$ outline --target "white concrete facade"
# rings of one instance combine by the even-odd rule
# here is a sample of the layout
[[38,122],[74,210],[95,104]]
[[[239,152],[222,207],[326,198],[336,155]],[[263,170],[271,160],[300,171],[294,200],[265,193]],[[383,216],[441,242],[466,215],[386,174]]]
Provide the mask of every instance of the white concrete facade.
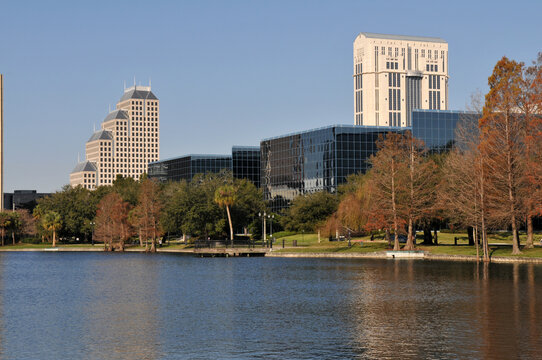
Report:
[[[78,164],[70,176],[70,184],[74,186],[81,185],[86,188],[91,189],[104,185],[112,185],[117,175],[139,179],[142,174],[147,172],[148,164],[159,160],[159,100],[151,91],[150,86],[133,86],[125,90],[123,95],[118,103],[115,110],[109,113],[101,125],[102,130],[95,132],[86,144],[86,151],[85,162]],[[90,163],[95,169],[95,176],[89,176],[89,165],[84,163]],[[88,180],[89,178],[97,179],[92,183]]]
[[414,109],[437,109],[444,110],[448,109],[448,45],[446,41],[440,38],[366,33],[360,33],[356,38],[353,44],[354,123],[358,125],[379,126],[397,126],[401,127],[410,126],[410,112]]

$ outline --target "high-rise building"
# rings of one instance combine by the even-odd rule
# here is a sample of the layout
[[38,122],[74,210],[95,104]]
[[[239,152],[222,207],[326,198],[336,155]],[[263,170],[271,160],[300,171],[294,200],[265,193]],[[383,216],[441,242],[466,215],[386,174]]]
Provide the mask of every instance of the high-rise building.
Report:
[[108,114],[101,125],[101,130],[94,133],[86,143],[86,149],[85,161],[77,165],[70,175],[70,185],[75,186],[80,185],[91,190],[100,185],[111,185],[118,174],[136,179],[146,172],[148,164],[159,160],[159,100],[152,92],[150,86],[133,86],[125,90],[123,95],[117,104],[116,109]]
[[448,43],[441,38],[397,35],[389,35],[370,33],[361,33],[356,37],[353,46],[354,121],[355,125],[411,127],[411,114],[414,109],[446,110],[448,106]]

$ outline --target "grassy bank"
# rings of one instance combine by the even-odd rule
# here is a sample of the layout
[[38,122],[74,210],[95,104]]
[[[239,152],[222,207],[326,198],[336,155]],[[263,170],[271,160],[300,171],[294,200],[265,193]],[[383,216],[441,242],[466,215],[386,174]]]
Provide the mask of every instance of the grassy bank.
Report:
[[[376,237],[372,242],[369,236],[352,238],[350,248],[347,241],[330,241],[322,236],[319,243],[317,234],[297,234],[277,239],[274,248],[274,252],[295,253],[366,253],[390,250],[388,243],[380,237]],[[425,251],[431,254],[446,255],[476,255],[476,247],[468,245],[468,238],[466,233],[438,233],[439,246],[433,245],[428,246],[420,244],[421,240],[418,238],[417,242],[416,249]],[[537,246],[533,249],[522,249],[522,254],[518,255],[512,255],[511,239],[509,234],[505,233],[499,233],[489,235],[491,256],[496,257],[503,256],[507,257],[511,256],[533,258],[542,258],[542,247]],[[541,234],[536,234],[535,239],[535,245],[540,243]],[[454,245],[454,238],[458,238],[458,246]],[[525,241],[525,235],[522,235],[522,245]],[[297,242],[297,246],[293,246],[294,242]],[[284,239],[284,248],[281,247]]]

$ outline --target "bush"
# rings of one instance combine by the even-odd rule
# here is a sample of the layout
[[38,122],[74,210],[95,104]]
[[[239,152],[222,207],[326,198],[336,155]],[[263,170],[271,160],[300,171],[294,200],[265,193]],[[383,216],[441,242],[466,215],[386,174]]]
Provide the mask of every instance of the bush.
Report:
[[37,244],[41,243],[41,239],[40,238],[30,237],[24,237],[26,238],[21,238],[20,241],[21,243],[30,244]]

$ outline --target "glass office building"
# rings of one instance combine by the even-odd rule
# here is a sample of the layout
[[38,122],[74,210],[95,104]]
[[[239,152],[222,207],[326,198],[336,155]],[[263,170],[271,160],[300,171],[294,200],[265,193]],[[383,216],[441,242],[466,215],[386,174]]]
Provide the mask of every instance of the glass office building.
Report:
[[266,139],[261,142],[261,184],[265,198],[273,211],[278,211],[289,206],[291,200],[299,195],[320,191],[336,192],[338,186],[346,181],[347,175],[365,172],[369,167],[369,157],[376,152],[376,141],[380,135],[384,135],[389,132],[397,132],[412,131],[413,136],[422,139],[431,153],[449,151],[455,144],[455,130],[461,121],[478,121],[479,114],[465,112],[442,110],[414,110],[411,117],[412,127],[379,127],[348,125],[337,125]]
[[376,141],[380,135],[384,135],[389,132],[403,132],[406,128],[392,127],[379,127],[348,125],[336,125],[287,135],[263,140],[261,144],[261,184],[264,193],[264,197],[274,212],[289,206],[290,201],[299,195],[320,191],[336,192],[338,186],[346,181],[348,175],[366,171],[369,166],[368,161],[370,156],[376,152]]
[[217,173],[224,169],[231,170],[232,166],[232,157],[229,155],[188,155],[180,157],[153,162],[148,165],[148,176],[161,182],[178,181],[182,180],[191,181],[196,174]]
[[451,150],[457,141],[455,132],[459,124],[464,123],[469,128],[476,128],[481,114],[472,112],[445,110],[414,110],[411,117],[412,121],[412,126],[408,129],[412,131],[413,136],[421,140],[425,143],[426,147],[430,153],[438,153]]
[[240,179],[245,178],[253,182],[256,187],[260,187],[260,146],[232,146],[232,172],[234,177]]

